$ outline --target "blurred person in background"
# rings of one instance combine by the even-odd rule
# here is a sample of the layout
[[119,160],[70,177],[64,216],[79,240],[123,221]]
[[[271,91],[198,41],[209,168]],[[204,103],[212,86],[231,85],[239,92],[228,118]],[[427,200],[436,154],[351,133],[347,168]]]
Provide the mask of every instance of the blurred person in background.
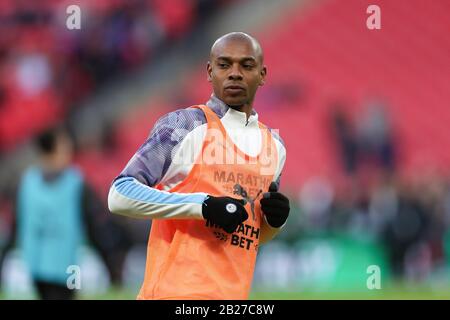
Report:
[[365,168],[365,164],[374,164],[376,168],[380,168],[384,173],[389,174],[393,173],[395,166],[395,143],[392,126],[390,121],[388,112],[389,108],[381,99],[371,99],[366,102],[363,111],[362,115],[353,122],[345,111],[349,107],[340,101],[334,102],[331,106],[331,125],[340,154],[345,172],[351,176],[358,176]]
[[331,105],[331,127],[333,131],[340,154],[342,167],[347,175],[354,175],[357,169],[358,149],[356,133],[350,120],[345,112],[345,107],[341,101],[335,102]]
[[57,127],[45,131],[37,137],[36,144],[40,154],[39,164],[30,166],[24,173],[18,186],[16,215],[17,243],[36,289],[41,299],[74,299],[74,290],[69,289],[66,284],[68,275],[66,271],[69,266],[78,264],[77,250],[84,244],[86,235],[103,258],[110,273],[113,282],[120,278],[121,260],[114,255],[121,252],[117,241],[123,246],[127,243],[126,234],[117,226],[102,219],[100,214],[104,213],[105,209],[95,195],[85,183],[82,173],[75,166],[71,165],[73,150],[73,144],[67,131],[61,127]]
[[401,183],[398,188],[398,198],[396,208],[390,216],[384,230],[384,239],[392,265],[394,276],[413,281],[427,280],[431,274],[443,265],[445,259],[444,248],[444,240],[447,227],[445,219],[445,182],[437,176],[417,177],[411,181]]
[[372,98],[365,103],[363,116],[358,119],[357,125],[359,162],[375,162],[377,166],[387,173],[392,173],[395,168],[395,154],[396,148],[393,133],[392,125],[388,113],[389,107],[386,102],[379,98]]

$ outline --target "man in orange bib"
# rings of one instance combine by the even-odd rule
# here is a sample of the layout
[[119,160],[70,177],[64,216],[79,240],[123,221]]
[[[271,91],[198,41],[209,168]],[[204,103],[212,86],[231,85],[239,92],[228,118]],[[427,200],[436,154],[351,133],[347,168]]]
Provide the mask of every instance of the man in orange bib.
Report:
[[258,115],[252,107],[257,88],[264,84],[267,71],[260,45],[253,37],[241,32],[233,32],[220,37],[211,48],[210,60],[207,65],[208,81],[212,83],[214,93],[205,105],[198,105],[168,113],[159,119],[148,138],[132,158],[122,172],[112,183],[107,203],[111,212],[132,217],[153,219],[149,240],[145,276],[138,299],[248,299],[259,245],[272,239],[283,227],[289,215],[289,199],[277,190],[286,157],[286,148],[278,134],[258,121]]

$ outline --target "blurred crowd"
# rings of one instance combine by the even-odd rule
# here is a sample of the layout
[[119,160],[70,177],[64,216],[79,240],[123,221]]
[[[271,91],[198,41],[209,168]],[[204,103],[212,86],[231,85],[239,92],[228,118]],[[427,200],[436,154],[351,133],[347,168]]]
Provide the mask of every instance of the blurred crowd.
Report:
[[396,280],[406,280],[417,282],[428,280],[436,273],[445,272],[450,258],[450,181],[446,175],[436,168],[431,166],[426,169],[406,175],[402,174],[401,165],[397,160],[400,147],[389,119],[389,106],[377,99],[367,101],[360,116],[351,118],[341,102],[333,104],[330,108],[330,127],[340,168],[334,178],[314,176],[303,185],[298,195],[293,215],[286,234],[281,236],[284,240],[293,244],[300,238],[318,234],[345,234],[356,239],[365,239],[381,245],[385,251],[391,273]]
[[48,0],[40,1],[18,0],[2,0],[0,4],[0,102],[0,152],[11,148],[58,120],[66,117],[69,112],[106,82],[119,75],[123,76],[146,63],[176,41],[189,33],[214,8],[231,1],[196,0],[192,1],[177,0],[173,1],[151,0],[76,1],[81,9],[81,30],[69,30],[65,24],[70,14],[65,12],[71,1]]

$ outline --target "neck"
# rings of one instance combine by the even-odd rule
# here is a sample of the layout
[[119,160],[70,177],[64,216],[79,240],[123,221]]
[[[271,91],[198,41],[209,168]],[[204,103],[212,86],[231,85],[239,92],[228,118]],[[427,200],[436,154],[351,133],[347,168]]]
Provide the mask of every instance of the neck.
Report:
[[65,162],[60,159],[61,158],[54,154],[50,155],[44,156],[41,162],[42,167],[46,172],[51,173],[58,172],[64,169],[66,166]]
[[252,107],[250,104],[243,104],[245,105],[235,106],[228,106],[231,108],[237,111],[243,112],[246,113],[247,119],[249,118],[252,113],[253,108]]

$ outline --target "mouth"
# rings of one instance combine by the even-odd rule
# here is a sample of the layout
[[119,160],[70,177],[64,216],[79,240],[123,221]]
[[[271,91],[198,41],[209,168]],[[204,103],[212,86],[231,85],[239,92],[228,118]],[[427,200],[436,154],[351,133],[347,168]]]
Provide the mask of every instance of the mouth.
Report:
[[243,86],[237,85],[229,85],[229,86],[224,87],[225,91],[231,92],[229,93],[235,94],[240,93],[245,91],[245,88]]

